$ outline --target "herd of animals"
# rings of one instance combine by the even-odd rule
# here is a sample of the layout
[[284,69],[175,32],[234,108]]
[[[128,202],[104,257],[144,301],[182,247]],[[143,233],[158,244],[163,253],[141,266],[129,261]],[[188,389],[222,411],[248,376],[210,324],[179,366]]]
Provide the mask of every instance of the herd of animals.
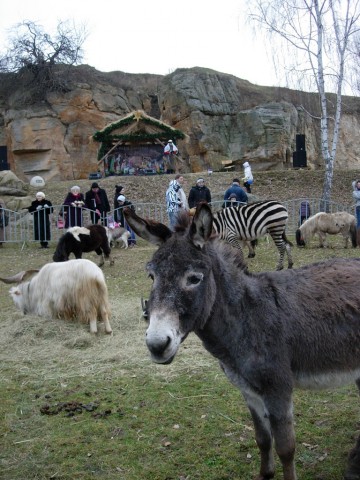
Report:
[[[219,361],[221,368],[231,383],[240,389],[251,414],[261,461],[258,480],[272,479],[275,474],[273,446],[281,462],[284,480],[297,480],[294,458],[295,442],[292,396],[294,388],[330,388],[354,381],[360,390],[360,299],[358,283],[360,268],[360,259],[334,259],[292,269],[291,243],[285,234],[288,212],[282,204],[273,200],[229,208],[213,213],[206,203],[199,205],[193,218],[181,214],[174,232],[161,223],[139,217],[133,210],[126,208],[124,214],[127,222],[137,235],[158,247],[146,268],[153,281],[149,299],[142,304],[147,318],[146,344],[153,361],[160,364],[170,364],[182,343],[191,331],[201,339],[205,348]],[[53,318],[76,319],[90,325],[90,333],[97,333],[97,321],[104,321],[106,333],[111,334],[109,301],[107,288],[101,267],[107,258],[112,265],[111,244],[118,240],[127,248],[127,230],[112,231],[100,225],[71,228],[60,238],[53,257],[54,262],[47,264],[40,269],[21,272],[11,277],[0,278],[3,282],[18,284],[9,291],[16,305],[22,312]],[[347,248],[349,239],[356,248],[356,221],[354,216],[344,212],[333,214],[319,213],[305,221],[296,232],[297,246],[307,245],[314,234],[319,234],[320,247],[325,245],[326,234],[342,234]],[[248,244],[251,257],[255,254],[253,241],[267,234],[271,235],[280,256],[275,271],[249,273],[243,254],[243,245]],[[360,479],[360,439],[350,454],[345,480]],[[82,258],[82,252],[95,251],[101,258],[99,266]],[[282,270],[285,253],[288,260],[288,269]],[[71,253],[77,258],[68,260]]]

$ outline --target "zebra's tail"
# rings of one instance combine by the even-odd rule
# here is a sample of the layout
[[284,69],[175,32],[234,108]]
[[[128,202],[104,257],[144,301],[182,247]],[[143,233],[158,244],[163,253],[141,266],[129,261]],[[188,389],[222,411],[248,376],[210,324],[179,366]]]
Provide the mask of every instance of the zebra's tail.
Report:
[[282,238],[286,244],[287,243],[289,246],[293,246],[293,244],[286,236],[285,232],[282,233]]

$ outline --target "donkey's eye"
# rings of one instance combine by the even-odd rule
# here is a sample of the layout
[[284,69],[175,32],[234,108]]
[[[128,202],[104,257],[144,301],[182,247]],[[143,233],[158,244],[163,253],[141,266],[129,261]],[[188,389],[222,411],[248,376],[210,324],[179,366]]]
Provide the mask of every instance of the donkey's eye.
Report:
[[187,285],[190,286],[195,286],[199,284],[200,284],[203,279],[203,274],[201,273],[197,273],[199,274],[191,274],[191,275],[187,277]]

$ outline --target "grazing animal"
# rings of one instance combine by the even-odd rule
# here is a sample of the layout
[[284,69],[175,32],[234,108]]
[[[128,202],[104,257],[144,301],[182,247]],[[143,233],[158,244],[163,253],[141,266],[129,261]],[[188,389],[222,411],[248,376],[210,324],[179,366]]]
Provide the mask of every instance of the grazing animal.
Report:
[[108,240],[111,247],[113,243],[114,245],[119,244],[121,243],[126,250],[128,247],[128,240],[130,236],[130,232],[126,229],[122,227],[118,227],[112,228],[105,227],[106,229]]
[[355,216],[347,212],[341,212],[331,213],[319,212],[306,220],[296,231],[296,241],[298,246],[306,246],[314,235],[317,234],[319,238],[319,248],[326,246],[326,235],[328,234],[332,235],[341,234],[344,239],[344,248],[348,248],[348,242],[350,238],[354,249],[357,245],[356,236],[356,220]]
[[270,234],[279,252],[279,259],[276,269],[280,271],[283,267],[285,250],[288,258],[288,268],[292,268],[293,262],[291,254],[291,243],[286,237],[285,232],[288,216],[287,209],[281,204],[275,201],[265,201],[251,204],[240,205],[235,207],[228,207],[215,213],[213,217],[213,228],[220,237],[235,247],[239,249],[242,255],[241,241],[247,241],[249,248],[249,257],[255,256],[255,252],[249,247],[249,242],[267,234]]
[[60,237],[53,258],[53,262],[61,262],[69,260],[70,253],[73,253],[77,259],[81,259],[83,253],[94,251],[101,256],[99,264],[100,267],[104,265],[104,257],[110,261],[110,265],[115,264],[111,256],[111,250],[108,239],[106,228],[101,225],[94,224],[87,227],[75,227],[69,228],[65,234]]
[[[4,283],[17,283],[18,285],[10,289],[10,293],[17,308],[25,314],[33,314],[42,317],[70,320],[76,319],[83,323],[90,324],[90,333],[97,333],[97,320],[104,322],[106,333],[113,333],[109,322],[110,310],[108,292],[103,273],[99,267],[89,260],[81,259],[74,259],[64,263],[50,263],[45,265],[39,270],[23,271],[14,276],[6,278],[0,278]],[[31,276],[31,280],[27,281]]]
[[186,227],[184,219],[180,218],[174,233],[163,225],[142,219],[129,209],[124,213],[131,228],[141,237],[160,247],[146,266],[153,283],[148,303],[149,325],[146,334],[146,344],[155,363],[171,364],[179,348],[190,332],[194,332],[202,341],[205,348],[219,360],[222,369],[230,381],[241,390],[253,419],[256,439],[261,457],[259,480],[274,478],[275,471],[272,442],[282,463],[284,480],[296,480],[294,459],[295,443],[292,396],[294,387],[309,388],[329,388],[355,381],[360,389],[360,297],[359,293],[360,259],[335,259],[310,265],[297,269],[252,274],[247,272],[242,257],[237,250],[213,236],[213,217],[208,205],[200,205],[190,226]]

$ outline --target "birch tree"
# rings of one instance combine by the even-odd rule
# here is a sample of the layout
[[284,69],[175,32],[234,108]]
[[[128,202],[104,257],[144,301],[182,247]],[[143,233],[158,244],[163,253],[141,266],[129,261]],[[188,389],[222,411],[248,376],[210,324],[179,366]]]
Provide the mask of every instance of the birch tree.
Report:
[[[270,37],[276,37],[276,42],[271,44],[281,49],[286,48],[288,61],[289,72],[298,79],[298,87],[303,85],[304,78],[308,82],[307,87],[317,91],[319,96],[321,144],[321,151],[325,169],[322,197],[322,207],[326,209],[330,200],[333,176],[333,172],[340,127],[342,104],[342,93],[344,84],[347,80],[347,68],[352,64],[355,54],[354,43],[358,35],[360,23],[359,17],[360,13],[359,0],[250,0],[249,9],[249,19],[264,28]],[[330,118],[328,111],[328,90],[335,92],[336,99],[334,116]]]

